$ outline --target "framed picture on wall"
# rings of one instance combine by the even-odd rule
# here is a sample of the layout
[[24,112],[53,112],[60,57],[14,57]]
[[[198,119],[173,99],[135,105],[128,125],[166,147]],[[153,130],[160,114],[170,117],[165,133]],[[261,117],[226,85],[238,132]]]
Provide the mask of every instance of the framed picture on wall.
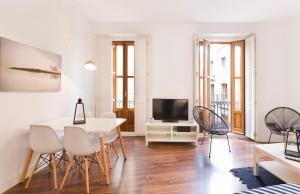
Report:
[[40,49],[21,43],[1,37],[0,38],[0,91],[32,92],[53,92],[61,90],[61,63],[62,59],[61,55],[50,52]]

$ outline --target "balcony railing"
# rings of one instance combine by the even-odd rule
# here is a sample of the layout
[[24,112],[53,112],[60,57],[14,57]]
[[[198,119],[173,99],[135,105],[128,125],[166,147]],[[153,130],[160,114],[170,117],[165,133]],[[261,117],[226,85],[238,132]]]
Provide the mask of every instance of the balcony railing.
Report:
[[229,94],[217,94],[213,96],[212,95],[211,102],[211,109],[224,119],[225,121],[228,125],[230,128],[230,109],[231,107],[230,98]]
[[[118,99],[117,97],[116,103],[116,107],[119,108],[123,108],[123,93],[117,93]],[[134,106],[135,102],[133,98],[134,98],[134,93],[128,93],[128,102],[127,107],[130,108],[134,108]]]

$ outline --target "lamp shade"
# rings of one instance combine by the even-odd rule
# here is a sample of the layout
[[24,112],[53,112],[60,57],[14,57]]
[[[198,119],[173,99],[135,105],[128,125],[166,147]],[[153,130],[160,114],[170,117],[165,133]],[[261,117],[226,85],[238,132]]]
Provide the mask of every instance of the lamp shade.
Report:
[[92,71],[96,70],[96,66],[94,61],[90,60],[87,60],[84,64],[85,69],[90,70],[88,71]]

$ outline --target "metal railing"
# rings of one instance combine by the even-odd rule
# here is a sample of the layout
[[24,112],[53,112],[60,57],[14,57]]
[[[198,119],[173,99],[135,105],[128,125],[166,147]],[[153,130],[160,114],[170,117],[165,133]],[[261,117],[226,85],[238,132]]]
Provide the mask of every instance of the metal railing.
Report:
[[210,105],[212,110],[216,113],[223,118],[230,128],[230,110],[231,106],[230,99],[230,95],[228,94],[217,94],[211,97],[211,105]]
[[[119,108],[123,108],[124,104],[123,106],[123,99],[118,99],[120,100],[116,100],[116,107]],[[135,102],[134,100],[128,100],[127,103],[127,107],[130,108],[134,108]],[[135,95],[132,93],[128,93],[128,96]],[[118,93],[119,96],[122,96],[122,93]]]

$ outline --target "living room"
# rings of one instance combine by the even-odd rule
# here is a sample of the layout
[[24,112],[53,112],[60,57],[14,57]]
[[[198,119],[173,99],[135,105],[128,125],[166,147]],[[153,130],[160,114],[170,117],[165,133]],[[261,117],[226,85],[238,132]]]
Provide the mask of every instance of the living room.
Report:
[[[260,171],[267,180],[264,186],[254,174],[256,169],[254,152],[256,144],[259,154],[264,153],[262,145],[267,145],[270,135],[270,130],[265,118],[270,111],[278,107],[289,107],[297,113],[300,109],[298,101],[300,94],[297,90],[299,80],[298,47],[300,40],[300,2],[296,0],[260,1],[179,1],[101,1],[16,0],[2,0],[0,4],[0,66],[1,132],[0,193],[86,193],[88,187],[90,193],[233,193],[287,183],[300,183],[293,181],[299,172],[299,162],[283,163],[297,173],[283,173],[279,170],[273,171],[267,167]],[[97,164],[92,163],[86,174],[84,160],[79,159],[73,162],[81,167],[74,167],[62,185],[68,166],[67,151],[63,147],[63,156],[45,157],[50,166],[42,165],[35,174],[34,167],[38,154],[33,151],[32,160],[28,160],[30,146],[29,127],[36,124],[45,124],[60,132],[70,125],[90,131],[89,126],[104,125],[104,116],[113,117],[113,112],[117,119],[125,118],[109,124],[123,123],[114,127],[121,131],[113,144],[105,145],[100,149],[99,164],[104,169],[99,171]],[[241,86],[238,90],[229,83],[225,93],[230,93],[229,97],[231,116],[222,118],[227,124],[229,144],[225,135],[214,135],[211,145],[211,134],[202,141],[205,130],[195,119],[194,107],[201,105],[212,110],[212,79],[207,67],[211,67],[212,52],[200,53],[200,44],[211,48],[214,43],[224,43],[232,45],[237,41],[245,41],[242,67]],[[171,113],[163,107],[164,115],[155,114],[154,100],[173,100],[172,104],[185,99],[184,111],[188,112],[175,120],[187,120],[178,122],[170,122],[171,118],[161,118]],[[57,69],[51,66],[49,72],[41,68],[37,69],[30,66],[41,58],[35,53],[45,53],[60,64]],[[235,116],[236,93],[241,93],[242,133],[233,133],[233,124],[237,122]],[[85,110],[86,124],[72,125],[76,102],[79,107],[81,97]],[[150,128],[159,127],[156,132],[171,134],[169,142],[165,138],[149,139],[146,134]],[[26,76],[25,80],[41,78],[41,74],[49,74],[52,82],[56,76],[54,89],[42,81],[26,82],[21,74]],[[272,134],[270,146],[283,142],[282,135]],[[230,170],[241,169],[249,170],[246,180]],[[7,64],[12,65],[9,69],[10,74],[13,70],[18,76],[5,75],[3,66]],[[178,127],[190,127],[194,135],[183,132],[176,131]],[[183,138],[186,142],[175,142],[175,135],[186,134],[189,138]],[[57,177],[55,182],[54,175],[53,158],[57,158]],[[278,160],[270,153],[262,156],[263,160]],[[200,75],[201,69],[200,64],[204,64],[206,77]],[[86,64],[95,67],[94,71],[85,70]],[[66,117],[72,118],[63,123],[56,120]],[[229,76],[231,84],[236,78],[232,72]],[[229,60],[232,70],[235,64],[234,60]],[[96,156],[87,159],[97,161]],[[277,114],[287,114],[286,110]],[[24,176],[24,168],[27,164],[27,169]],[[202,55],[205,60],[199,62]],[[289,174],[282,177],[277,174]],[[47,60],[42,62],[52,64]],[[28,181],[33,170],[32,178]]]

